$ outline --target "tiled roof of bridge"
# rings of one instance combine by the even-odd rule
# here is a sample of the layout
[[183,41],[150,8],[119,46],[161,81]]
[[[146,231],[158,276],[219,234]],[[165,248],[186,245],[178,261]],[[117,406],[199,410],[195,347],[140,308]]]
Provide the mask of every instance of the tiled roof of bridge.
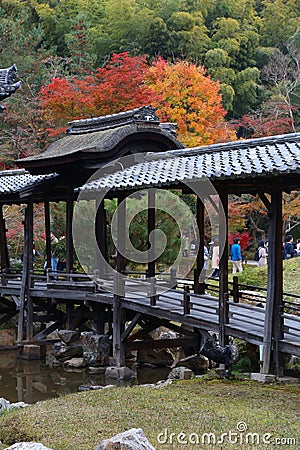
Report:
[[[20,159],[16,161],[21,167],[29,168],[33,165],[44,162],[44,164],[53,163],[62,158],[74,158],[80,154],[85,154],[92,158],[96,156],[103,157],[113,151],[121,142],[138,133],[146,134],[152,133],[167,140],[169,144],[168,148],[181,148],[185,147],[176,138],[175,125],[168,123],[160,124],[158,117],[156,116],[155,109],[149,106],[146,106],[115,114],[104,116],[78,120],[69,122],[69,127],[67,131],[67,135],[50,144],[48,148],[43,152],[39,154],[25,158]],[[119,155],[112,154],[112,160]]]
[[82,186],[81,190],[92,190],[107,189],[114,190],[129,189],[133,187],[154,186],[177,184],[181,182],[207,178],[211,180],[241,179],[255,177],[261,177],[292,174],[300,174],[300,133],[293,133],[284,135],[218,144],[188,149],[170,151],[162,153],[150,153],[146,154],[143,161],[123,170],[101,177]]
[[0,196],[11,194],[18,193],[24,190],[36,187],[42,182],[48,179],[52,178],[56,176],[56,174],[38,175],[32,175],[24,169],[17,170],[7,170],[0,172]]

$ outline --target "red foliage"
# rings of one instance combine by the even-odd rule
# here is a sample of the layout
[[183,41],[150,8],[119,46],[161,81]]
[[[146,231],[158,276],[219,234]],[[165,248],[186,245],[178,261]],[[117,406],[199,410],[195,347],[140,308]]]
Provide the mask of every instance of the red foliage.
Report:
[[241,233],[229,233],[228,236],[228,240],[230,245],[232,245],[234,243],[234,239],[237,238],[240,240],[241,249],[244,250],[246,250],[249,245],[251,238],[249,233],[247,232],[243,232]]
[[[289,113],[287,105],[283,103],[276,103],[271,101],[264,104],[262,112],[251,113],[244,115],[240,121],[233,124],[238,131],[244,130],[243,135],[253,138],[264,137],[274,135],[279,135],[293,132],[293,121]],[[296,110],[295,106],[293,109]]]

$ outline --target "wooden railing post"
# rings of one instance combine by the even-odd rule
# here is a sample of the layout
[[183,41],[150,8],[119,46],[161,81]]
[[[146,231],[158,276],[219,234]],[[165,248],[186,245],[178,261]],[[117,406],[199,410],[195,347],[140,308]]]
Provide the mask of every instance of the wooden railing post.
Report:
[[190,291],[189,286],[184,286],[183,304],[184,314],[185,315],[189,315],[190,313]]
[[94,288],[94,292],[97,292],[98,288],[97,290],[98,284],[98,280],[100,276],[100,271],[99,269],[95,269],[93,272],[93,276]]
[[157,298],[156,293],[156,281],[155,277],[151,277],[150,282],[150,305],[152,306],[156,306],[156,302]]
[[115,285],[115,289],[113,309],[113,355],[116,360],[116,366],[121,367],[125,365],[125,347],[122,341],[123,323],[123,319],[122,300],[124,293],[124,281],[120,273],[116,272],[114,280]]
[[233,285],[232,294],[234,303],[239,303],[239,289],[238,278],[239,277],[235,276],[233,278]]
[[5,268],[3,268],[2,271],[1,276],[1,280],[2,286],[6,286],[7,284],[7,278],[6,276],[7,272]]
[[170,271],[170,282],[171,288],[176,288],[177,284],[177,273],[176,268],[171,268]]

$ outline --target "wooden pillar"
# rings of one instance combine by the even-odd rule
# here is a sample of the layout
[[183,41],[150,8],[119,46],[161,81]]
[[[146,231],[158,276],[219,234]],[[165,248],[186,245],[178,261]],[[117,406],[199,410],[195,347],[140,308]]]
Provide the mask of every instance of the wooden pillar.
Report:
[[194,289],[195,293],[201,294],[205,294],[205,280],[203,276],[200,280],[201,273],[203,269],[204,261],[204,240],[205,236],[204,235],[204,205],[200,198],[197,195],[196,212],[196,218],[199,234],[199,245],[197,257],[196,262],[196,268],[194,274]]
[[283,332],[283,324],[281,314],[282,310],[283,294],[282,253],[282,192],[280,186],[273,184],[271,197],[270,220],[268,236],[268,284],[266,305],[263,346],[263,362],[262,373],[269,374],[271,367],[271,357],[273,345],[277,374],[282,374],[281,356],[278,347],[278,341],[282,338]]
[[0,251],[1,265],[1,269],[9,268],[10,264],[8,248],[6,234],[6,227],[5,220],[3,216],[3,206],[1,203],[0,208]]
[[[125,346],[122,340],[122,334],[124,330],[123,314],[122,303],[122,296],[116,294],[114,295],[113,318],[113,355],[116,361],[116,366],[119,367],[125,366]],[[115,282],[119,283],[118,281]],[[119,278],[119,273],[118,276]]]
[[[228,235],[227,231],[228,227],[228,196],[227,191],[225,187],[223,187],[219,194],[220,203],[219,208],[219,237],[220,251],[219,274],[219,317],[220,335],[219,339],[220,341],[220,345],[224,346],[227,342],[227,337],[225,333],[225,326],[228,322],[228,253]],[[225,218],[225,223],[223,223],[224,215],[220,212],[222,207],[223,207]],[[224,243],[224,249],[220,246]]]
[[114,289],[113,320],[113,355],[115,358],[117,367],[121,367],[125,365],[125,349],[121,337],[124,330],[122,303],[122,299],[125,293],[124,290],[124,283],[121,275],[124,273],[126,262],[123,255],[125,254],[125,243],[124,236],[125,238],[126,215],[126,201],[124,196],[118,198],[117,225],[117,256],[116,267],[117,271],[114,278]]
[[[109,263],[108,247],[107,224],[106,211],[104,205],[104,199],[97,205],[96,216],[95,227],[95,231],[96,239],[99,251],[107,263]],[[104,275],[105,269],[101,263],[99,258],[97,258],[97,268],[99,271],[99,275],[102,276]],[[97,250],[96,255],[99,254]]]
[[26,284],[27,298],[27,311],[26,322],[27,320],[26,327],[26,336],[27,340],[32,339],[33,335],[33,304],[32,299],[30,293],[31,282],[30,278],[33,271],[33,204],[32,200],[29,200],[27,208],[28,212],[27,217],[27,224],[25,227],[25,231],[28,235],[28,246],[27,251],[28,249],[27,264],[28,264],[27,275],[28,279]]
[[66,272],[70,274],[73,270],[73,242],[72,231],[73,209],[74,207],[72,191],[68,190],[67,194],[66,207]]
[[119,273],[124,273],[126,265],[126,260],[124,256],[125,254],[125,238],[126,216],[126,200],[125,196],[118,197],[117,227],[117,247],[116,268]]
[[155,192],[156,192],[154,188],[150,188],[148,191],[148,246],[149,250],[148,255],[148,269],[147,274],[149,278],[155,277],[155,245],[154,232],[152,235],[152,245],[150,248],[150,242],[149,237],[151,232],[155,230]]
[[70,301],[69,300],[66,304],[66,329],[68,330],[72,328],[70,328],[74,317],[74,303],[73,303]]
[[29,238],[27,230],[28,226],[28,209],[26,206],[25,210],[24,225],[24,237],[23,260],[23,266],[21,283],[20,296],[19,318],[18,323],[18,332],[17,341],[20,342],[23,340],[23,333],[25,313],[25,301],[26,291],[28,279],[28,250]]
[[45,228],[46,248],[46,263],[47,261],[46,269],[51,269],[51,242],[50,233],[51,229],[50,218],[50,205],[48,200],[46,200],[44,204],[45,218]]

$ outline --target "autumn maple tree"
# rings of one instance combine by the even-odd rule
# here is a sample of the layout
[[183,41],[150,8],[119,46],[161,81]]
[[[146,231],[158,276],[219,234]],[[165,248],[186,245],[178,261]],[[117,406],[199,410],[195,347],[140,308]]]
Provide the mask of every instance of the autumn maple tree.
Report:
[[50,135],[54,136],[61,133],[66,127],[66,123],[71,120],[79,119],[89,117],[95,117],[115,113],[149,104],[155,95],[143,82],[144,74],[148,70],[148,66],[145,56],[140,56],[130,57],[128,52],[117,54],[113,54],[111,58],[104,68],[99,68],[96,72],[81,79],[73,77],[72,79],[62,78],[53,78],[51,82],[40,90],[40,101],[44,114],[45,119],[50,125],[48,129]]
[[161,121],[177,122],[178,126],[178,137],[187,146],[192,146],[230,140],[234,140],[234,132],[227,128],[224,119],[226,112],[222,106],[219,83],[212,80],[205,72],[204,68],[185,62],[171,64],[160,58],[149,67],[145,56],[131,56],[125,52],[113,55],[104,68],[99,68],[96,72],[81,79],[54,78],[49,85],[42,88],[40,92],[41,105],[46,119],[51,125],[49,129],[52,135],[61,131],[60,126],[71,120],[88,117],[110,114],[150,104],[156,108]]
[[173,64],[171,64],[160,58],[149,69],[146,75],[146,81],[153,91],[158,94],[156,106],[160,117],[163,120],[177,123],[179,139],[187,146],[191,147],[204,144],[234,140],[234,132],[227,127],[224,119],[226,112],[222,106],[219,83],[212,80],[206,73],[205,69],[184,61]]

